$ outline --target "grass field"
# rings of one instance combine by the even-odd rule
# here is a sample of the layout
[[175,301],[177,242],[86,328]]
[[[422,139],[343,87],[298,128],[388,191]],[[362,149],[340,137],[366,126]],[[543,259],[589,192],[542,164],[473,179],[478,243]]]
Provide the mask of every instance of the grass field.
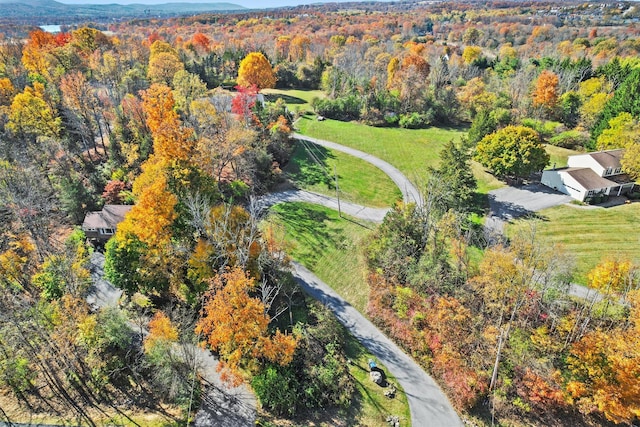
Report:
[[459,129],[434,128],[415,130],[411,130],[396,128],[379,128],[368,126],[354,122],[344,122],[332,120],[318,121],[312,117],[304,116],[296,124],[302,134],[331,141],[369,153],[390,163],[399,169],[410,179],[417,184],[424,182],[427,175],[427,167],[436,166],[439,160],[439,153],[446,142],[452,139],[458,140],[465,130]]
[[273,207],[269,221],[280,229],[281,237],[291,247],[287,251],[293,258],[311,270],[321,279],[329,284],[346,300],[360,312],[365,313],[368,296],[368,287],[365,276],[366,268],[362,245],[372,231],[373,225],[359,220],[339,216],[338,212],[321,206],[299,202],[279,204]]
[[290,111],[303,113],[304,112],[312,112],[311,103],[312,98],[321,98],[325,97],[324,93],[320,90],[308,90],[286,89],[264,89],[260,92],[265,95],[267,101],[274,102],[279,98],[282,98],[288,106]]
[[389,207],[402,198],[402,194],[393,181],[382,171],[369,163],[355,157],[302,141],[298,141],[296,149],[290,161],[284,169],[286,175],[297,187],[327,195],[336,198],[334,169],[337,173],[340,198],[355,203],[375,207]]
[[[576,262],[576,272],[575,281],[582,284],[586,284],[586,274],[605,257],[627,258],[633,261],[640,262],[640,230],[637,225],[640,217],[640,202],[611,208],[596,208],[588,209],[577,206],[561,206],[537,212],[543,219],[536,224],[537,237],[542,241],[562,244],[568,253],[574,257]],[[533,220],[520,220],[507,227],[507,235],[515,235],[524,227],[528,227],[527,222]]]
[[552,168],[554,167],[559,168],[567,166],[568,155],[569,156],[581,153],[578,151],[546,144],[545,149],[550,156],[550,160],[548,168]]

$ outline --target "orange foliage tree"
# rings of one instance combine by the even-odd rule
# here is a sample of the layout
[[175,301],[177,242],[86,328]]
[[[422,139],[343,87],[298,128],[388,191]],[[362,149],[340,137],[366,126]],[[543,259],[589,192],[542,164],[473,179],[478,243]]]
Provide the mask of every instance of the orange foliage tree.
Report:
[[559,79],[556,74],[545,69],[540,75],[537,81],[532,97],[534,106],[541,106],[552,110],[557,104],[558,100],[558,89]]
[[160,347],[165,348],[172,343],[178,342],[178,331],[169,318],[162,311],[158,311],[150,321],[148,325],[149,333],[146,337],[143,344],[145,353],[149,353]]
[[588,334],[574,344],[567,359],[567,363],[572,379],[565,385],[570,403],[576,404],[583,413],[599,412],[605,415],[607,419],[617,423],[630,423],[640,417],[640,344],[640,291],[636,290],[629,293],[630,310],[628,321],[610,331],[598,330]]
[[171,90],[168,86],[160,84],[155,84],[142,93],[143,101],[143,105],[148,126],[152,133],[154,141],[154,152],[158,158],[174,161],[179,160],[187,160],[191,159],[195,145],[192,129],[183,127],[178,115],[173,108],[175,104]]
[[266,359],[284,366],[291,362],[296,346],[296,338],[277,332],[270,336],[268,328],[270,320],[260,299],[252,297],[250,293],[256,286],[256,282],[240,268],[234,268],[216,276],[210,281],[210,290],[203,311],[203,316],[196,325],[196,333],[203,334],[209,347],[220,355],[221,361],[219,369],[223,370],[224,379],[238,385],[242,380],[240,369],[245,368],[253,371],[258,365],[258,359]]

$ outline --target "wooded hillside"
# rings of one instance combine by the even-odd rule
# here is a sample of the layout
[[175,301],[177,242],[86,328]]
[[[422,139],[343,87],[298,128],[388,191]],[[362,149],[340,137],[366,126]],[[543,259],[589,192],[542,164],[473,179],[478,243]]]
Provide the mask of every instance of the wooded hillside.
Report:
[[[469,130],[464,140],[448,143],[423,186],[425,206],[397,205],[364,249],[369,265],[369,315],[440,381],[458,410],[488,424],[494,415],[506,423],[565,425],[636,422],[640,416],[638,261],[607,256],[589,275],[589,285],[600,291],[602,299],[580,300],[566,293],[572,274],[560,247],[547,247],[532,234],[491,246],[469,218],[482,210],[470,164],[474,158],[500,179],[523,179],[550,163],[544,144],[581,150],[624,148],[623,169],[633,179],[640,177],[640,13],[635,3],[399,3],[308,6],[256,12],[87,24],[56,34],[13,27],[0,36],[0,388],[30,411],[72,415],[80,422],[95,426],[95,413],[120,409],[129,401],[141,411],[164,405],[186,421],[198,404],[199,388],[188,357],[177,357],[175,349],[203,342],[221,358],[228,381],[252,383],[266,411],[290,417],[319,408],[348,408],[356,389],[346,367],[345,338],[323,311],[304,299],[288,273],[290,259],[276,230],[265,227],[255,197],[277,188],[295,145],[289,134],[302,111],[283,99],[262,103],[260,91],[266,88],[322,90],[325,96],[312,99],[311,110],[324,117],[379,127],[419,128],[454,127]],[[90,247],[79,228],[86,213],[100,209],[105,203],[134,205],[105,247]],[[120,307],[94,307],[85,302],[91,279],[90,254],[104,250],[106,278],[126,294]],[[268,393],[285,382],[289,396],[305,396],[294,402]]]

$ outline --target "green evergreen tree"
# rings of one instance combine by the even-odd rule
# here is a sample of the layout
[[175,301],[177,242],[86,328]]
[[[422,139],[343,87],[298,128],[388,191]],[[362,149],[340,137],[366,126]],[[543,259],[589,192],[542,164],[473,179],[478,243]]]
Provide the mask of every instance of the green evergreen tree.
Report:
[[636,68],[626,77],[615,92],[613,97],[606,103],[599,120],[594,127],[591,134],[592,141],[594,144],[598,137],[609,125],[609,121],[623,112],[628,112],[635,118],[640,118],[640,68]]
[[443,201],[447,204],[446,209],[452,209],[459,212],[465,212],[470,208],[477,185],[477,181],[473,175],[470,164],[471,156],[469,150],[465,148],[468,144],[464,139],[459,145],[452,140],[445,144],[440,154],[440,163],[436,173],[439,174],[443,182],[449,189]]
[[468,143],[474,145],[487,135],[496,131],[498,124],[493,115],[486,110],[482,110],[477,113],[468,132]]

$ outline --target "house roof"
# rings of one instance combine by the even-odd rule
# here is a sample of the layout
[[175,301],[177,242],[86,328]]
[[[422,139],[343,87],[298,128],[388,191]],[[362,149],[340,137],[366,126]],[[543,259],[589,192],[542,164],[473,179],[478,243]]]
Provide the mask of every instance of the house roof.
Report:
[[101,211],[91,212],[86,215],[82,227],[83,229],[92,228],[110,228],[115,229],[119,223],[123,220],[127,212],[131,211],[132,205],[105,205]]
[[616,150],[612,150],[596,152],[588,153],[592,158],[605,169],[610,168],[614,169],[622,167],[620,161],[623,155],[624,151],[623,149],[618,149]]
[[587,190],[596,190],[614,187],[618,185],[617,183],[602,177],[589,168],[567,168],[560,171],[568,174],[580,184],[584,188]]

